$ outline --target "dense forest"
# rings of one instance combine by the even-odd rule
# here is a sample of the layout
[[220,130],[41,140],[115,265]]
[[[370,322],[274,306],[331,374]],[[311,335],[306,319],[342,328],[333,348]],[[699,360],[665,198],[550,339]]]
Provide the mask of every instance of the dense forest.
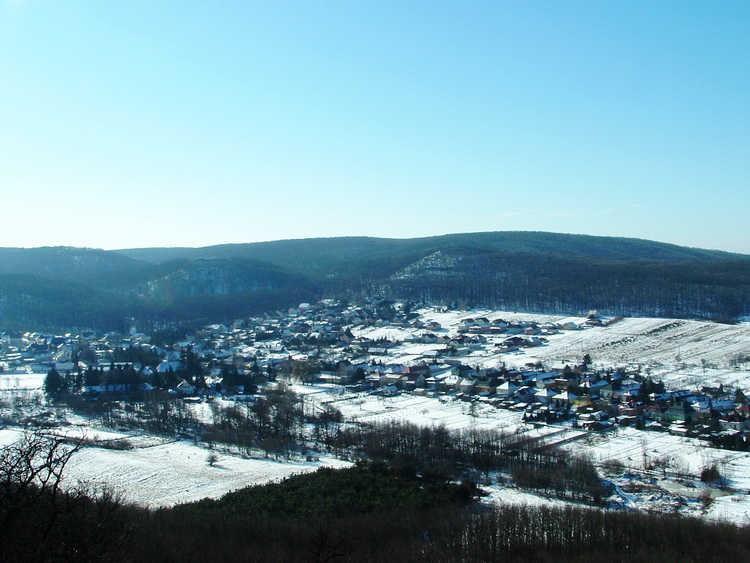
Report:
[[187,322],[219,322],[270,311],[326,297],[352,299],[366,296],[426,303],[573,314],[599,309],[603,314],[736,319],[750,314],[750,257],[633,239],[527,232],[499,232],[452,235],[414,239],[382,239],[358,237],[296,240],[196,248],[142,249],[111,251],[62,247],[30,249],[0,248],[0,326],[73,327],[120,330],[135,324],[147,330]]
[[727,523],[715,523],[679,516],[602,510],[589,507],[558,507],[478,503],[482,491],[469,482],[455,483],[436,475],[424,476],[408,466],[363,461],[346,470],[321,469],[314,473],[292,477],[282,482],[235,491],[217,499],[155,510],[128,505],[110,491],[59,487],[66,463],[82,444],[37,432],[0,451],[0,559],[7,561],[289,561],[414,562],[557,561],[731,562],[750,559],[750,529]]

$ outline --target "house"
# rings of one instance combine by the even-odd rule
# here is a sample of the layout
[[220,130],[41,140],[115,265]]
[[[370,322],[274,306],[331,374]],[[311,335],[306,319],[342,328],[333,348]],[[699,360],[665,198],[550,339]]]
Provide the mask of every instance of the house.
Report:
[[742,415],[738,412],[732,412],[734,413],[726,414],[719,418],[719,423],[723,431],[724,430],[731,430],[743,432],[750,428],[750,419]]
[[472,318],[464,318],[466,319],[462,319],[459,323],[458,329],[457,329],[459,333],[469,331],[471,327],[475,325],[474,319]]
[[525,372],[521,374],[525,384],[538,387],[540,386],[544,386],[548,383],[553,381],[557,376],[557,372],[553,371],[536,371],[532,372]]
[[713,411],[722,414],[729,414],[735,410],[735,402],[731,399],[721,398],[717,398],[712,401],[711,407]]
[[690,428],[687,427],[684,422],[680,421],[675,421],[669,428],[669,434],[684,437],[688,436],[690,433]]
[[196,393],[196,388],[185,380],[184,379],[177,385],[176,389],[177,393],[183,395],[192,395]]
[[553,397],[557,395],[557,392],[546,386],[545,388],[537,390],[534,395],[537,401],[544,404],[547,404],[551,402]]
[[426,377],[424,380],[425,387],[429,390],[440,393],[444,393],[447,389],[445,382],[449,375],[445,374],[443,375],[434,376]]
[[394,387],[398,389],[402,388],[402,381],[407,378],[407,375],[400,373],[386,372],[384,375],[384,380],[385,386],[389,386]]
[[402,369],[399,374],[401,376],[398,385],[405,390],[412,391],[417,388],[424,388],[426,385],[426,379],[431,376],[429,366],[422,364],[419,365],[409,366]]
[[432,344],[436,343],[438,339],[436,335],[432,333],[428,332],[423,334],[419,337],[419,342],[425,344]]
[[590,409],[587,409],[583,412],[579,412],[576,416],[576,418],[580,427],[586,430],[602,430],[612,423],[606,422],[608,415],[607,415],[601,411],[594,411]]
[[497,386],[496,390],[497,396],[508,397],[513,396],[520,387],[521,386],[511,381],[507,381]]
[[384,396],[395,396],[399,394],[399,390],[396,386],[392,385],[385,385],[380,388],[380,393]]
[[641,388],[641,384],[637,382],[633,381],[624,381],[621,385],[619,390],[613,390],[611,396],[613,398],[618,398],[625,401],[629,400],[636,397]]
[[641,401],[630,400],[619,405],[618,411],[621,416],[630,417],[641,417],[644,413],[645,406]]
[[693,409],[688,405],[684,403],[678,403],[670,406],[664,413],[664,422],[675,422],[690,423],[692,420],[692,413]]
[[460,373],[460,369],[456,366],[446,364],[434,365],[434,364],[429,366],[431,376],[435,377],[445,375],[457,375]]
[[667,398],[675,402],[681,402],[694,396],[694,392],[687,390],[679,390],[667,393]]
[[703,386],[701,389],[701,394],[710,396],[713,398],[718,398],[722,396],[725,392],[722,383],[718,387],[708,386]]
[[533,403],[538,402],[536,395],[536,391],[534,388],[527,386],[523,386],[518,389],[515,394],[517,399],[522,403]]
[[709,397],[704,395],[700,395],[684,401],[684,402],[692,408],[692,414],[691,418],[693,422],[710,420],[712,416],[712,399]]
[[573,380],[558,377],[551,381],[547,381],[545,384],[545,387],[561,392],[567,390],[569,386],[573,383]]
[[445,384],[446,391],[456,390],[460,390],[460,385],[463,379],[458,373],[450,373],[443,381],[444,386]]
[[502,345],[509,348],[516,348],[521,347],[526,345],[526,341],[523,337],[517,336],[513,336],[507,338],[502,341]]
[[459,391],[466,395],[470,395],[475,393],[475,391],[477,380],[472,378],[467,377],[461,380],[458,386]]
[[567,391],[563,391],[555,395],[551,399],[554,404],[559,407],[564,407],[569,406],[571,402],[572,402],[579,397],[574,394]]
[[588,377],[583,380],[579,386],[583,393],[588,395],[597,397],[601,396],[601,391],[606,388],[610,385],[607,381],[602,380],[596,381],[589,377]]
[[411,374],[402,379],[401,383],[404,390],[409,391],[413,391],[417,389],[424,389],[426,386],[426,379],[425,374],[421,373],[417,374]]
[[477,381],[475,388],[475,392],[478,394],[483,395],[483,394],[488,396],[496,393],[497,387],[497,378],[482,378]]
[[657,422],[663,422],[665,419],[665,413],[667,409],[667,406],[661,403],[655,403],[647,405],[643,408],[644,419]]
[[408,376],[425,375],[429,376],[430,372],[430,367],[425,364],[416,365],[405,367],[400,371],[400,373]]

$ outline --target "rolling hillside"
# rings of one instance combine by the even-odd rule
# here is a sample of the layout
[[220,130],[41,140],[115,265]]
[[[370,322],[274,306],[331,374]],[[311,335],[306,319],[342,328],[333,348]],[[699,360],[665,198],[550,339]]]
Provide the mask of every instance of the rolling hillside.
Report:
[[326,297],[404,299],[416,302],[572,314],[595,308],[608,314],[732,319],[750,314],[750,256],[678,246],[637,239],[531,232],[499,232],[459,234],[413,239],[385,239],[362,237],[324,238],[190,248],[154,248],[108,251],[63,247],[28,249],[0,248],[0,325],[8,327],[16,325],[61,326],[70,325],[120,329],[134,319],[141,325],[228,320]]

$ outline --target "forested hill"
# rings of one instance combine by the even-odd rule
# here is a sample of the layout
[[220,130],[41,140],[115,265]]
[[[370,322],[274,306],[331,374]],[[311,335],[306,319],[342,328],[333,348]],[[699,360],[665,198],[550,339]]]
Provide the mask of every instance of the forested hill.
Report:
[[220,245],[198,248],[152,248],[121,250],[117,252],[128,257],[153,263],[159,263],[178,258],[217,258],[240,257],[269,262],[285,267],[327,275],[330,270],[352,261],[362,263],[396,253],[403,256],[427,255],[438,250],[472,248],[503,253],[535,253],[610,259],[646,259],[676,261],[728,258],[738,255],[720,251],[697,249],[633,238],[601,237],[540,232],[485,232],[407,239],[391,239],[364,237],[346,237],[285,240],[257,243]]
[[361,237],[324,238],[224,245],[199,248],[155,248],[109,251],[64,247],[28,249],[0,248],[0,328],[35,325],[48,327],[67,326],[120,329],[135,318],[140,326],[178,322],[222,321],[328,297],[374,297],[467,306],[573,314],[596,309],[608,314],[718,318],[730,319],[750,315],[750,256],[691,248],[637,239],[531,232],[463,233],[415,239],[388,239]]

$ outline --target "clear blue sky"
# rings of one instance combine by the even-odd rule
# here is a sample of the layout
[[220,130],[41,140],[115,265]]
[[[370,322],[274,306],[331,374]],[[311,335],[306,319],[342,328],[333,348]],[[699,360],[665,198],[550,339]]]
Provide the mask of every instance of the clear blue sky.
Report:
[[636,237],[692,246],[750,253],[750,1],[386,1],[275,1],[0,0],[0,246],[72,245],[110,249],[152,246],[190,246],[323,236],[362,235],[405,238],[456,232],[530,230]]

